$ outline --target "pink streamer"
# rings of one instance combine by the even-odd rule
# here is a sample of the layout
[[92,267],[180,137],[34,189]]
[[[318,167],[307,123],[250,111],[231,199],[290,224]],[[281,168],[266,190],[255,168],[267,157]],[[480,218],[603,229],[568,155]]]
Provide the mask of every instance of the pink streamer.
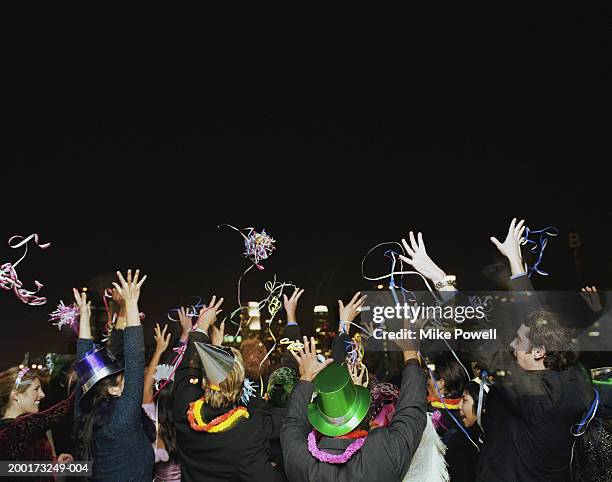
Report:
[[[33,239],[35,244],[42,249],[48,248],[52,243],[39,244],[38,234],[34,233],[26,238],[20,235],[12,236],[8,241],[9,247],[15,249],[24,246],[24,252],[21,258],[16,263],[6,263],[0,266],[0,288],[4,289],[8,291],[12,290],[18,299],[31,306],[39,306],[46,303],[48,299],[36,295],[44,285],[36,280],[33,281],[36,287],[35,291],[28,290],[23,287],[23,283],[19,280],[18,275],[15,269],[26,256],[28,247],[28,242]],[[13,243],[16,239],[17,243]]]

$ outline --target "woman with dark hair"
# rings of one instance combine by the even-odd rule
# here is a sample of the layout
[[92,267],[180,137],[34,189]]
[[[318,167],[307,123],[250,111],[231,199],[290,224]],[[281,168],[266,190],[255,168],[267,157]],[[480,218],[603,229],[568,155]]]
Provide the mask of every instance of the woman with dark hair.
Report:
[[[39,413],[39,403],[45,396],[40,383],[44,379],[45,375],[35,368],[20,366],[10,368],[0,374],[0,442],[0,460],[9,461],[55,461],[52,445],[46,435],[46,431],[57,425],[73,412],[74,392],[66,399]],[[66,463],[74,460],[70,454],[60,454],[56,461],[62,463]],[[39,477],[34,480],[53,480],[53,477]]]
[[81,359],[75,366],[83,396],[80,402],[80,415],[77,433],[77,445],[80,449],[79,460],[93,460],[93,478],[97,480],[135,480],[150,481],[153,477],[154,456],[150,441],[145,432],[141,412],[144,378],[144,340],[138,307],[139,291],[147,276],[139,280],[139,270],[133,278],[129,269],[126,280],[117,272],[121,285],[113,284],[125,302],[126,312],[126,326],[123,337],[124,368],[119,364],[114,354],[106,349],[90,352],[93,346],[89,322],[90,318],[90,308],[84,293],[74,292],[81,312],[79,339],[77,343],[77,359]]
[[428,400],[432,413],[432,418],[436,431],[447,448],[445,454],[445,459],[448,466],[448,471],[452,481],[459,480],[465,480],[460,474],[469,470],[465,456],[465,450],[471,450],[466,444],[472,445],[460,427],[459,414],[464,388],[469,379],[462,365],[452,354],[447,352],[436,357],[434,361],[435,367],[430,373],[428,381]]
[[155,480],[169,482],[176,482],[181,480],[181,467],[177,460],[178,456],[176,449],[176,433],[172,411],[173,405],[173,391],[174,365],[160,364],[162,356],[170,344],[171,333],[166,334],[168,325],[164,326],[163,330],[156,324],[154,338],[156,342],[155,351],[146,370],[143,397],[143,407],[149,417],[155,423],[156,434],[153,446],[155,454]]

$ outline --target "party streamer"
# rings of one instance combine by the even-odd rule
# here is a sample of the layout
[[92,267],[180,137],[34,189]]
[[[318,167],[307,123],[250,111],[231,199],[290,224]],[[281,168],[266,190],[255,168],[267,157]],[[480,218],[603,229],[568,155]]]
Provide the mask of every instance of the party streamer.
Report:
[[[550,226],[540,230],[530,230],[530,228],[526,227],[523,239],[521,243],[523,245],[531,246],[530,251],[536,254],[536,260],[533,265],[527,267],[527,273],[530,278],[535,273],[545,276],[550,275],[539,267],[542,262],[544,251],[548,243],[549,237],[555,237],[559,235],[559,230],[555,227]],[[537,235],[537,240],[529,239],[531,235]]]
[[13,264],[9,262],[0,266],[0,287],[8,291],[12,289],[17,298],[26,304],[33,306],[39,306],[46,303],[48,299],[36,295],[44,285],[36,280],[34,282],[36,289],[35,291],[28,290],[23,288],[23,284],[19,279],[15,268],[19,265],[19,263],[27,256],[28,244],[31,239],[40,249],[47,249],[52,243],[39,244],[38,234],[34,233],[26,238],[20,235],[12,236],[8,241],[9,247],[15,249],[24,246],[24,252],[21,258]]
[[55,310],[49,315],[49,321],[54,321],[53,325],[58,327],[59,331],[63,326],[67,326],[77,332],[78,332],[78,325],[80,318],[80,311],[75,302],[69,305],[65,305],[61,299],[60,302]]
[[252,263],[242,274],[238,280],[237,291],[238,305],[241,306],[241,283],[242,279],[254,266],[261,270],[265,269],[260,261],[268,259],[276,248],[274,244],[276,241],[266,233],[264,228],[260,233],[251,227],[240,229],[228,224],[222,224],[217,227],[226,226],[236,231],[242,235],[244,239],[244,251],[243,256],[249,259]]

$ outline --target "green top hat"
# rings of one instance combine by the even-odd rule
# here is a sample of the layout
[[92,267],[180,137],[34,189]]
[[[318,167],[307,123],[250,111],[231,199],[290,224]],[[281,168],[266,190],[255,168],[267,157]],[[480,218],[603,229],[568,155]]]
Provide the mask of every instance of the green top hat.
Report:
[[308,418],[313,427],[326,436],[338,436],[346,434],[355,429],[367,414],[371,399],[369,389],[354,385],[347,368],[333,362],[320,372],[315,378],[313,382],[316,397],[314,403],[308,404]]

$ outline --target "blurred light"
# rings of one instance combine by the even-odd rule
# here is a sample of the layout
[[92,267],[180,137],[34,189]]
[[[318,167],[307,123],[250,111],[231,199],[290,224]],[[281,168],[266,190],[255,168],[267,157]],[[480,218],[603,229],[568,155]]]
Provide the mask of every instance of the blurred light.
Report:
[[321,351],[322,350],[318,349],[316,351],[317,354],[321,353]]
[[328,313],[328,307],[325,305],[316,305],[314,308],[314,313]]
[[592,331],[588,333],[588,336],[592,337],[596,337],[600,335],[600,332],[596,331]]
[[250,330],[258,331],[261,330],[261,323],[260,318],[261,317],[257,316],[255,317],[251,317],[250,322],[248,326]]
[[20,370],[24,368],[24,365],[22,364],[20,364],[19,367]]
[[239,334],[235,339],[235,340],[237,343],[241,343],[242,339],[242,338]]
[[384,287],[384,285],[382,284],[378,284],[377,287],[377,289],[382,290]]
[[435,372],[435,368],[436,368],[435,364],[432,363],[427,365],[430,371]]
[[321,330],[321,328],[316,328],[315,330],[318,334]]
[[87,292],[88,290],[88,288],[87,287],[83,287],[82,290],[83,292]]
[[248,302],[248,315],[251,317],[258,317],[260,316],[259,303],[257,302],[252,301]]
[[230,342],[230,343],[234,341],[234,336],[232,335],[225,335],[224,337],[224,341],[229,342]]

